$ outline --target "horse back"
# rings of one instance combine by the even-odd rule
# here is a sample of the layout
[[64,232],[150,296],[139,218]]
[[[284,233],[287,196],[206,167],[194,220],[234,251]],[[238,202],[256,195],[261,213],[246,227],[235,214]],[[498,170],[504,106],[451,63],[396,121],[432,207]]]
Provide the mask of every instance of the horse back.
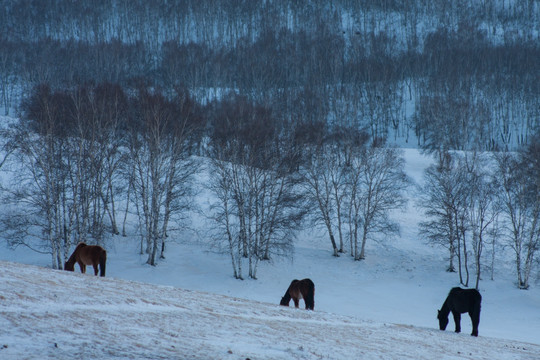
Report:
[[90,265],[93,263],[99,263],[104,256],[106,260],[106,252],[101,246],[95,245],[87,245],[79,250],[79,254],[80,258],[85,264]]
[[301,280],[294,280],[291,284],[290,288],[291,296],[299,299],[312,297],[314,294],[314,283],[309,279],[305,279]]
[[291,283],[288,290],[291,297],[300,299],[308,297],[313,296],[314,292],[314,284],[312,280],[307,278],[300,280],[294,279]]
[[453,288],[450,292],[447,299],[448,305],[451,311],[455,311],[460,313],[464,313],[474,311],[480,308],[481,301],[482,297],[478,290],[474,289],[469,289]]
[[79,253],[89,245],[85,244],[87,243],[81,242],[79,243],[78,243],[74,250],[73,254],[75,254]]

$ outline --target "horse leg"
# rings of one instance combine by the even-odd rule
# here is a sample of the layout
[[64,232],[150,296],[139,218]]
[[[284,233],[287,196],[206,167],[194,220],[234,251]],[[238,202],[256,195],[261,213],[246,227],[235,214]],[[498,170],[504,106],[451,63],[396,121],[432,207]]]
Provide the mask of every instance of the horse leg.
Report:
[[470,318],[471,316],[472,326],[472,331],[471,336],[478,336],[479,315],[475,312],[469,312]]
[[305,305],[305,309],[307,310],[312,309],[312,301],[311,297],[309,293],[302,293],[302,296],[304,300]]
[[99,259],[100,272],[100,276],[104,277],[105,276],[106,268],[106,252],[104,249]]
[[86,265],[82,262],[78,262],[81,272],[81,273],[85,273],[86,269]]
[[461,330],[460,325],[461,315],[459,312],[455,311],[452,312],[454,318],[455,324],[455,331],[456,333],[460,333]]
[[304,298],[306,306],[306,310],[314,310],[314,300],[312,296],[309,295],[305,297]]
[[293,299],[295,306],[295,308],[299,308],[299,298],[295,297],[291,298]]
[[98,270],[98,265],[99,264],[95,263],[93,265],[95,276],[97,276],[99,271]]

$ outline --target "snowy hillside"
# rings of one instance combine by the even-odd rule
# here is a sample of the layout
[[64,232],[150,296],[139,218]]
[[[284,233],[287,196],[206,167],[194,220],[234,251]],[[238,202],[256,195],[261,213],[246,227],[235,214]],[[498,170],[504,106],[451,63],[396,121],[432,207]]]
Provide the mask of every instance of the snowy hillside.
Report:
[[[0,252],[0,359],[44,358],[67,359],[73,355],[82,358],[144,358],[253,359],[300,358],[307,359],[330,358],[412,358],[432,358],[540,359],[540,284],[537,280],[527,292],[516,288],[512,257],[502,258],[492,281],[486,272],[479,286],[483,298],[478,340],[470,337],[471,323],[467,315],[462,316],[462,334],[454,335],[452,320],[446,332],[437,330],[436,311],[442,304],[450,288],[459,285],[457,274],[446,272],[445,251],[426,245],[418,236],[418,222],[423,215],[414,207],[416,192],[411,188],[408,211],[394,213],[401,226],[400,236],[380,242],[368,242],[366,260],[354,262],[348,253],[338,258],[332,257],[328,238],[318,229],[303,230],[295,242],[294,256],[261,262],[257,280],[241,281],[233,278],[229,257],[210,245],[203,219],[195,218],[193,226],[199,231],[171,236],[165,256],[156,266],[145,265],[147,255],[139,255],[139,238],[133,235],[112,238],[106,245],[108,253],[107,278],[98,278],[85,274],[50,270],[50,255],[36,253],[23,246],[12,250],[3,245]],[[315,312],[282,308],[277,305],[291,279],[310,277],[316,284]],[[404,152],[407,174],[417,183],[421,183],[423,171],[431,160],[410,149]],[[209,200],[202,192],[197,200],[203,207]],[[89,310],[85,315],[77,310]]]
[[330,359],[537,359],[540,354],[540,345],[483,337],[474,338],[465,333],[442,332],[434,328],[425,328],[393,323],[377,322],[319,311],[312,312],[281,307],[277,305],[170,287],[58,271],[8,262],[0,262],[0,329],[0,358],[5,359],[142,359]]

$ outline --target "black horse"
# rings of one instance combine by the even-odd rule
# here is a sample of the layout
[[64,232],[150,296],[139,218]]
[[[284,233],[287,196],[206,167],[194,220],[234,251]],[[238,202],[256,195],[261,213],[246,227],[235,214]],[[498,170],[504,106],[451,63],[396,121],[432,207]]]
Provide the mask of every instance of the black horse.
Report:
[[457,287],[451,289],[442,307],[438,312],[438,316],[437,317],[439,321],[440,330],[445,330],[449,321],[448,318],[449,313],[452,312],[455,323],[455,332],[459,333],[461,331],[460,322],[462,313],[469,313],[472,323],[472,336],[478,336],[478,327],[480,319],[481,302],[482,298],[479,292],[475,289],[464,289]]

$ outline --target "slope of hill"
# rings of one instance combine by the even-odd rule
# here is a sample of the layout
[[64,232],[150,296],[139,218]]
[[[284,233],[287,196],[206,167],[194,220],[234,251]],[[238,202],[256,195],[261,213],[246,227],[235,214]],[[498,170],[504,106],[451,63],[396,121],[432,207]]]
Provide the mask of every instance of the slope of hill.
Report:
[[318,311],[313,312],[231,297],[164,286],[64,272],[8,262],[0,262],[0,359],[69,359],[73,358],[88,359],[192,359],[344,359],[348,358],[377,359],[536,359],[540,354],[540,345],[491,338],[482,336],[475,338],[468,335],[400,324],[380,323]]
[[[135,235],[110,239],[106,245],[108,253],[107,278],[98,280],[89,275],[72,274],[50,270],[50,255],[35,253],[24,247],[0,250],[0,260],[39,266],[35,267],[5,263],[0,268],[0,359],[36,358],[43,354],[53,358],[67,358],[70,352],[85,358],[281,358],[371,358],[430,358],[435,355],[462,358],[466,348],[496,338],[508,346],[507,352],[489,344],[502,359],[509,353],[518,358],[526,358],[540,347],[540,278],[526,291],[516,289],[512,258],[502,254],[498,261],[493,282],[486,271],[479,285],[483,298],[479,340],[470,339],[471,323],[467,315],[462,318],[462,334],[452,334],[453,323],[443,334],[437,328],[436,312],[451,287],[459,285],[457,274],[444,272],[447,264],[444,250],[428,246],[419,238],[417,225],[423,214],[415,208],[416,191],[411,187],[408,211],[393,214],[402,227],[399,237],[368,243],[366,260],[358,262],[346,254],[338,258],[332,257],[327,237],[318,229],[303,230],[295,242],[294,256],[260,262],[257,280],[240,281],[233,278],[229,256],[215,252],[205,231],[208,225],[203,218],[194,218],[193,228],[197,231],[176,234],[168,239],[166,255],[155,267],[145,265],[147,255],[138,255],[141,240]],[[295,311],[277,306],[291,279],[310,277],[316,284],[315,312]],[[417,183],[421,183],[423,170],[431,161],[416,150],[404,150],[407,174]],[[202,192],[197,200],[203,207],[207,205],[208,196]],[[468,351],[476,357],[485,356],[483,351]],[[77,314],[76,310],[88,310],[89,314]],[[99,296],[88,296],[94,289]],[[144,285],[127,281],[142,282],[155,285]],[[388,327],[398,331],[389,333]],[[196,325],[199,318],[204,324]]]

